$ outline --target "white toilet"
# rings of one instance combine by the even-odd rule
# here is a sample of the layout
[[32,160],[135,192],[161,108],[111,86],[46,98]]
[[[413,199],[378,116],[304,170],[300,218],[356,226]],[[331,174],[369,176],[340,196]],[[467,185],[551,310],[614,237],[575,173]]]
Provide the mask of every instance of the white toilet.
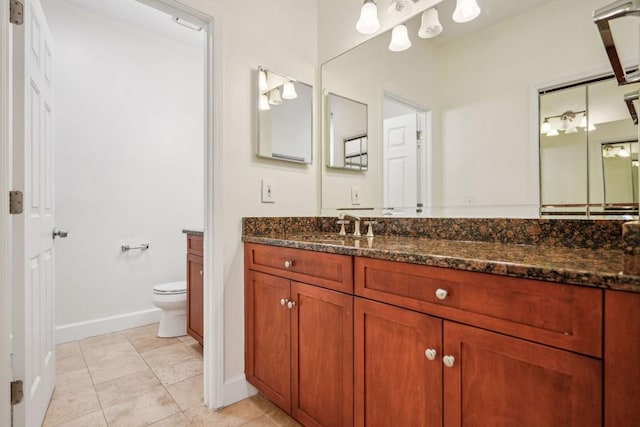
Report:
[[153,289],[152,301],[154,305],[161,309],[161,318],[157,335],[159,337],[174,337],[186,335],[187,320],[186,315],[187,306],[186,281],[175,281],[156,285]]

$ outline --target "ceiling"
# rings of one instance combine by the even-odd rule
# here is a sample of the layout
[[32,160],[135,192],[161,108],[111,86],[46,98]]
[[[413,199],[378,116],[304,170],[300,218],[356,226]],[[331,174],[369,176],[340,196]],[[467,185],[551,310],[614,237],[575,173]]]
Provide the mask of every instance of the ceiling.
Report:
[[[201,46],[204,39],[204,31],[198,32],[177,24],[172,21],[172,16],[135,0],[62,0],[78,7],[133,25],[186,44]],[[45,4],[49,0],[42,0]]]

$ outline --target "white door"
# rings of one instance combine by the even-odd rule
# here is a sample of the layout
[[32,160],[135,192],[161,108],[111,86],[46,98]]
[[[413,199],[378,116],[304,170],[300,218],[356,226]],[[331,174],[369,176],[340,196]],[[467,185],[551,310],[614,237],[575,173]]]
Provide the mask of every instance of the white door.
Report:
[[24,400],[14,408],[14,426],[41,426],[55,384],[54,299],[54,255],[52,231],[54,226],[53,146],[53,113],[52,39],[39,0],[24,0],[24,25],[13,25],[13,78],[14,188],[24,193],[24,210],[22,214],[13,216],[13,294],[14,378],[24,380]]
[[384,120],[383,155],[384,208],[416,208],[417,202],[417,116],[414,112],[406,115],[390,118]]

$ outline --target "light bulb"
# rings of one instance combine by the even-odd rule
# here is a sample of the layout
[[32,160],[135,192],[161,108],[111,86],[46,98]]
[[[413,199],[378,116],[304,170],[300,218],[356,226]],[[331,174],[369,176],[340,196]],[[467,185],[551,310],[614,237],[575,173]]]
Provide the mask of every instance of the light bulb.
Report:
[[481,10],[476,1],[477,0],[457,0],[457,4],[452,17],[455,22],[460,23],[465,23],[471,21],[479,16]]
[[372,34],[379,30],[380,24],[378,20],[377,11],[377,7],[374,1],[370,0],[365,0],[365,1],[361,9],[360,17],[356,25],[357,31],[363,34]]
[[290,81],[283,84],[282,98],[288,100],[295,99],[297,98],[297,94],[293,82]]
[[269,100],[268,99],[266,94],[261,94],[259,97],[259,110],[270,110]]
[[554,136],[558,136],[559,134],[558,130],[556,129],[552,129],[545,135],[549,137]]
[[265,92],[268,88],[268,84],[267,79],[266,70],[259,70],[259,82],[258,80],[259,88],[260,92]]
[[552,130],[552,128],[551,124],[548,119],[544,119],[544,120],[541,126],[541,133],[545,133],[545,134]]
[[408,36],[407,29],[405,25],[396,25],[392,31],[392,37],[390,43],[388,47],[390,51],[394,52],[398,52],[406,50],[411,47],[411,42]]
[[432,38],[438,36],[442,32],[443,28],[439,21],[438,11],[434,8],[430,8],[422,13],[421,21],[421,25],[418,34],[419,37],[427,39]]
[[275,106],[282,104],[282,100],[281,96],[280,91],[277,87],[269,92],[268,103],[272,105],[277,105]]

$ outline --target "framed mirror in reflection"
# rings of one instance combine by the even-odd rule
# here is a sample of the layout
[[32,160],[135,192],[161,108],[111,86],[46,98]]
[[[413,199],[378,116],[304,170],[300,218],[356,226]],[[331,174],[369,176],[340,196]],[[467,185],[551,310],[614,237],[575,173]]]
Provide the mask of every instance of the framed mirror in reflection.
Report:
[[326,97],[328,130],[328,167],[339,168],[358,171],[367,170],[368,162],[367,105],[357,101],[333,93],[329,93]]
[[[412,45],[402,52],[390,52],[391,31],[381,33],[322,65],[321,74],[323,93],[335,93],[368,104],[367,170],[357,174],[331,168],[328,157],[323,158],[321,213],[331,215],[339,209],[371,208],[372,215],[392,215],[454,217],[513,217],[536,218],[541,216],[541,188],[549,188],[539,174],[552,165],[541,166],[538,90],[609,72],[611,68],[592,19],[593,11],[604,5],[602,0],[486,0],[480,3],[483,12],[472,22],[463,25],[452,21],[456,0],[444,0],[436,5],[443,30],[437,37],[426,39],[418,37],[421,15],[409,17],[405,24]],[[389,98],[400,100],[425,117],[416,127],[416,150],[408,149],[404,163],[391,161],[385,152],[386,140],[398,143],[404,139],[400,132],[390,136],[386,125],[385,100]],[[619,54],[625,66],[638,65],[638,25],[632,20],[619,20],[613,29]],[[573,204],[587,205],[587,192],[597,190],[586,186],[587,168],[569,180],[580,180],[579,194],[585,196]],[[574,113],[573,120],[581,120],[587,105],[555,110],[550,116],[561,115],[570,110]],[[590,156],[588,160],[582,159],[602,174],[601,156]],[[350,197],[353,186],[359,187],[359,204],[355,205]],[[323,142],[327,144],[328,123],[322,122]],[[389,182],[404,182],[390,189]],[[329,156],[329,149],[324,148],[323,156]],[[566,165],[556,161],[557,166],[566,169]],[[603,196],[595,203],[604,204]]]
[[313,133],[312,114],[313,93],[312,86],[262,67],[257,70],[258,80],[257,101],[258,109],[258,157],[308,164],[312,164],[312,147]]
[[625,94],[639,89],[638,84],[619,87],[612,75],[587,80],[582,83],[574,83],[567,87],[554,88],[540,91],[540,165],[541,187],[541,216],[551,218],[568,216],[591,218],[634,218],[638,213],[637,167],[633,167],[633,159],[637,160],[637,141],[638,129],[624,101]]

